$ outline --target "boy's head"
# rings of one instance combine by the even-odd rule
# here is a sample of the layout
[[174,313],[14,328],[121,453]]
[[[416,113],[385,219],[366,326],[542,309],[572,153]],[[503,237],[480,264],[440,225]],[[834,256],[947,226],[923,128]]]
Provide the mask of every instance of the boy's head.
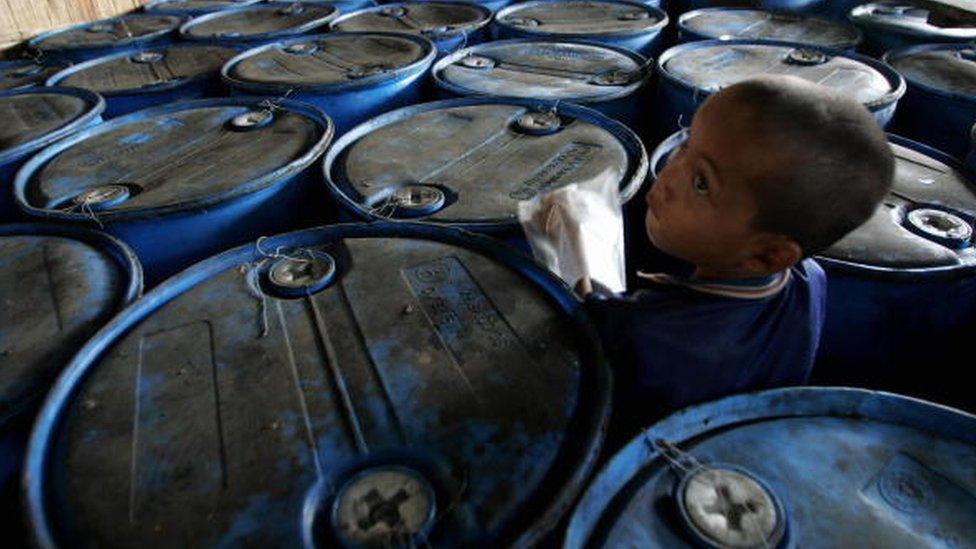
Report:
[[765,76],[733,85],[709,97],[695,114],[686,143],[672,155],[647,197],[646,231],[652,242],[663,251],[694,264],[700,277],[747,277],[768,275],[783,270],[808,255],[822,251],[868,219],[891,187],[895,162],[884,133],[865,107],[824,87],[790,76]]

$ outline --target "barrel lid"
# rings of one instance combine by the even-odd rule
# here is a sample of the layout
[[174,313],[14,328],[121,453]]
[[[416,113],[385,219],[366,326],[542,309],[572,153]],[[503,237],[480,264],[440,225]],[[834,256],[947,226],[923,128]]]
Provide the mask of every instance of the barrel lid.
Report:
[[130,14],[113,18],[94,21],[44,33],[29,39],[28,45],[42,51],[51,50],[51,51],[120,46],[146,42],[162,37],[176,30],[183,21],[180,17],[172,15],[138,14]]
[[905,1],[867,3],[854,7],[849,14],[849,19],[857,25],[877,28],[883,30],[912,35],[925,39],[930,42],[969,40],[976,39],[976,27],[946,27],[933,25],[928,22],[929,10]]
[[249,50],[227,63],[222,71],[225,81],[233,86],[255,91],[270,91],[280,89],[298,89],[321,88],[335,89],[370,86],[424,71],[433,61],[436,51],[432,43],[422,36],[400,33],[355,33],[335,32],[327,34],[297,38]]
[[27,411],[45,393],[49,385],[78,349],[116,312],[140,295],[142,287],[142,270],[132,251],[121,242],[106,234],[83,228],[40,224],[0,225],[0,300],[3,304],[3,328],[0,332],[0,425]]
[[631,130],[591,109],[575,105],[513,98],[462,98],[421,104],[393,111],[359,125],[339,139],[326,155],[325,168],[329,189],[337,199],[364,219],[417,218],[484,231],[518,232],[517,202],[531,198],[540,192],[599,177],[612,177],[618,180],[622,202],[635,195],[647,172],[647,157],[642,144]]
[[73,88],[58,88],[34,87],[0,92],[0,120],[4,121],[0,126],[0,165],[24,156],[56,141],[96,121],[105,108],[104,99],[88,90]]
[[0,91],[16,89],[38,85],[42,85],[53,74],[63,69],[64,65],[42,63],[29,59],[17,59],[19,60],[0,61]]
[[108,96],[127,93],[156,91],[178,87],[191,81],[214,77],[225,63],[240,52],[232,48],[210,45],[183,44],[114,54],[94,59],[71,67],[51,77],[48,85],[66,85],[89,89]]
[[184,15],[195,16],[218,11],[225,9],[245,6],[261,2],[263,0],[153,0],[144,6],[144,10],[148,12],[177,14]]
[[114,221],[197,209],[220,203],[273,186],[315,161],[329,144],[333,131],[332,123],[319,109],[303,103],[240,97],[172,103],[140,111],[81,132],[42,151],[26,163],[15,180],[15,195],[20,206],[33,215],[61,219]]
[[591,103],[611,100],[631,94],[643,85],[650,76],[649,63],[645,58],[628,50],[592,43],[533,39],[529,40],[509,40],[485,43],[449,55],[436,63],[433,73],[437,85],[459,95],[482,95],[518,97]]
[[972,474],[976,456],[976,416],[946,407],[888,393],[839,388],[790,388],[736,396],[683,410],[655,424],[625,446],[597,476],[577,505],[567,530],[564,547],[687,547],[695,537],[693,526],[674,511],[684,497],[678,488],[699,476],[734,469],[751,479],[747,490],[736,476],[699,485],[710,528],[744,534],[765,523],[772,493],[782,505],[785,532],[780,543],[700,543],[693,546],[734,547],[880,546],[887,547],[955,546],[976,538],[976,478]]
[[668,15],[661,10],[647,4],[620,0],[540,0],[513,4],[499,11],[496,16],[496,23],[526,33],[584,37],[643,34],[663,28],[668,22]]
[[711,93],[745,79],[763,74],[788,74],[827,86],[860,102],[869,108],[886,107],[899,99],[905,92],[905,80],[888,66],[880,62],[858,54],[842,53],[826,48],[789,42],[742,40],[708,40],[679,45],[664,52],[658,60],[658,69],[664,78],[700,93]]
[[339,17],[332,25],[333,30],[348,31],[385,31],[406,32],[425,35],[435,40],[439,36],[471,33],[486,26],[492,18],[492,12],[483,6],[461,2],[439,2],[424,1],[387,4],[361,10]]
[[[452,229],[415,223],[336,225],[264,239],[197,264],[158,287],[119,316],[80,351],[49,397],[28,452],[31,519],[42,546],[81,541],[170,545],[193,539],[204,545],[289,546],[530,545],[551,529],[579,490],[596,457],[609,403],[609,373],[584,313],[562,283],[528,258],[493,240]],[[279,268],[289,272],[278,279],[307,291],[283,294],[270,273]]]
[[679,17],[678,24],[680,29],[707,38],[728,40],[735,39],[788,41],[846,50],[856,47],[862,39],[861,32],[855,27],[826,19],[786,12],[744,8],[708,8],[687,12]]
[[338,9],[331,5],[323,4],[295,2],[267,2],[250,6],[228,9],[194,18],[180,28],[181,38],[192,40],[208,40],[243,41],[274,38],[300,34],[324,27],[338,15]]
[[884,56],[884,60],[892,66],[912,84],[940,94],[970,101],[976,101],[976,44],[964,45],[941,44],[917,46],[891,51]]

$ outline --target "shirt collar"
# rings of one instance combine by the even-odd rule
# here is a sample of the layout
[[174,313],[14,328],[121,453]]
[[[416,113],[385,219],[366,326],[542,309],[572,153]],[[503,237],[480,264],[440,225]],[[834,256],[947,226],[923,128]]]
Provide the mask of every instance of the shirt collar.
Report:
[[760,299],[772,296],[780,292],[790,280],[791,273],[789,269],[767,277],[719,280],[696,280],[660,273],[646,273],[638,271],[636,276],[649,281],[664,284],[680,285],[702,293],[742,299]]

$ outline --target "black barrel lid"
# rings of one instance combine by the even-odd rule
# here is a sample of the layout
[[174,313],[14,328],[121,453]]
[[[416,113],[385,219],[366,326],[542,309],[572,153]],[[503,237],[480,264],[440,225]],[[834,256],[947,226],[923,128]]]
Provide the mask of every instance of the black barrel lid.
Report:
[[333,29],[343,31],[390,31],[415,33],[433,37],[450,34],[469,33],[484,27],[490,22],[492,15],[491,11],[479,5],[460,2],[442,2],[425,1],[387,4],[354,12],[338,18],[332,25]]
[[164,89],[181,85],[192,80],[214,77],[225,63],[240,52],[231,48],[207,45],[175,45],[170,46],[123,53],[102,57],[74,66],[52,77],[48,84],[73,86],[92,90],[107,95]]
[[0,164],[47,145],[95,121],[105,107],[104,99],[89,91],[72,88],[56,88],[35,87],[0,93],[0,146]]
[[29,45],[40,50],[63,50],[117,46],[145,41],[163,36],[174,31],[180,26],[182,18],[172,15],[130,14],[114,18],[95,21],[43,34],[31,39]]
[[513,4],[499,11],[496,17],[497,23],[523,31],[541,34],[584,37],[589,36],[629,35],[652,31],[666,24],[666,13],[648,5],[635,2],[590,0],[542,0]]
[[201,263],[165,283],[121,316],[81,353],[47,404],[29,461],[44,465],[30,473],[34,524],[40,539],[68,546],[83,543],[140,546],[180,545],[269,547],[528,546],[555,525],[576,494],[596,456],[608,407],[609,376],[584,315],[562,284],[529,259],[488,238],[430,225],[402,224],[340,225],[264,239]]
[[144,6],[144,10],[148,12],[167,13],[190,15],[199,15],[219,11],[225,9],[245,6],[258,3],[264,0],[153,0]]
[[855,54],[843,54],[820,48],[792,43],[751,41],[713,41],[691,42],[668,50],[659,58],[659,67],[666,76],[686,86],[709,93],[751,77],[766,74],[784,74],[796,76],[829,87],[854,99],[869,107],[892,103],[904,94],[905,84],[901,77],[881,63]]
[[893,51],[885,55],[885,61],[891,65],[910,82],[952,96],[976,101],[976,44],[969,45],[931,45],[919,46]]
[[30,59],[19,59],[21,60],[0,61],[0,91],[9,90],[43,84],[50,76],[63,69],[64,65],[56,64],[43,64]]
[[333,125],[320,111],[308,105],[282,100],[273,105],[250,98],[226,98],[174,103],[136,112],[77,134],[45,150],[28,162],[15,183],[18,201],[35,215],[75,219],[89,219],[95,215],[104,220],[200,208],[264,189],[282,179],[286,173],[307,165],[320,155],[331,139]]
[[299,38],[250,50],[228,63],[224,70],[224,78],[233,85],[259,89],[263,87],[304,89],[320,87],[367,86],[394,79],[408,71],[415,71],[432,62],[435,52],[433,45],[423,37],[399,33],[336,33]]
[[861,40],[861,34],[858,29],[848,24],[844,24],[821,18],[791,13],[747,8],[708,8],[684,13],[679,20],[679,27],[705,37],[717,39],[742,39],[788,41],[834,48],[844,50],[854,48]]
[[650,74],[647,60],[630,51],[593,43],[562,42],[549,40],[508,40],[483,44],[462,50],[444,58],[436,64],[433,73],[438,85],[460,95],[482,95],[533,98],[549,100],[564,100],[584,103],[605,101],[628,95],[643,85]]
[[486,230],[508,231],[517,225],[517,203],[547,190],[604,177],[616,179],[624,202],[632,196],[643,182],[647,167],[646,152],[632,131],[594,111],[578,106],[517,99],[479,99],[471,98],[427,103],[394,111],[368,121],[344,135],[328,153],[325,171],[338,198],[366,218],[422,217],[427,220]]
[[186,23],[180,30],[182,38],[194,40],[218,39],[232,41],[236,39],[243,40],[263,39],[305,33],[325,26],[338,15],[338,9],[331,5],[324,4],[293,2],[268,2],[245,7],[228,9],[195,18]]
[[976,39],[976,27],[947,27],[934,25],[928,22],[929,10],[905,1],[882,2],[865,3],[852,9],[849,16],[850,20],[858,25],[875,28],[881,31],[896,32],[913,35],[927,40],[931,42],[948,41],[963,41]]
[[46,392],[48,385],[89,337],[119,310],[137,297],[142,289],[142,273],[134,254],[124,244],[105,234],[81,228],[34,224],[0,225],[0,334],[0,424],[24,412]]

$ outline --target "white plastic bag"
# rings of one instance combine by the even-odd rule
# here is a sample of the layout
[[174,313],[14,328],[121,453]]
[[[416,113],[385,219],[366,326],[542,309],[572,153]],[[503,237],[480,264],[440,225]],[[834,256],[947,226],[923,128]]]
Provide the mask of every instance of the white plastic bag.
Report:
[[595,281],[615,292],[623,292],[626,288],[626,281],[623,223],[617,176],[609,170],[592,179],[568,185],[519,203],[519,218],[535,258],[572,287],[581,279],[586,278]]

